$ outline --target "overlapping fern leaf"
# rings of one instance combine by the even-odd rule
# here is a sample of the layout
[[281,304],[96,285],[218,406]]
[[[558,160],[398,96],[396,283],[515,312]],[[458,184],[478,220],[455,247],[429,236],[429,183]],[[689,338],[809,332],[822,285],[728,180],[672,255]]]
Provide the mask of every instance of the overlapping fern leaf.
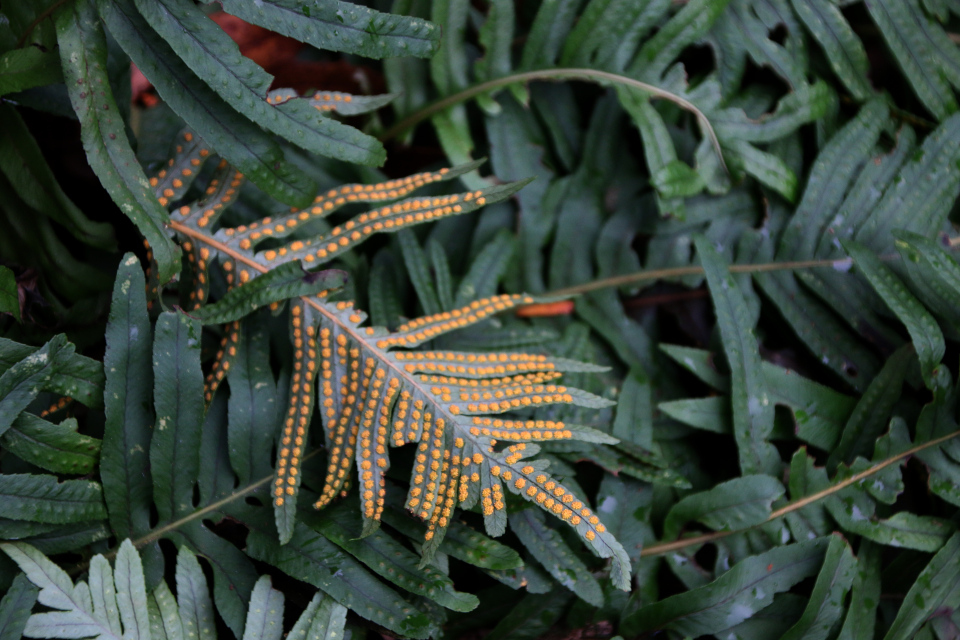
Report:
[[[36,548],[24,543],[2,543],[0,547],[23,571],[0,602],[0,626],[8,637],[81,639],[91,637],[120,640],[179,640],[185,637],[213,640],[217,637],[214,608],[209,595],[207,580],[195,555],[186,547],[178,551],[175,575],[176,597],[165,581],[152,588],[146,583],[141,559],[130,539],[119,546],[114,568],[101,553],[91,558],[88,582],[73,582],[68,574]],[[272,588],[269,576],[262,576],[257,582],[250,599],[242,636],[244,640],[279,640],[283,633],[284,594]],[[319,591],[313,597],[289,632],[291,637],[343,638],[347,609]],[[51,610],[30,614],[37,601]]]
[[[62,69],[72,106],[78,117],[89,163],[117,204],[153,245],[162,282],[171,279],[180,268],[177,247],[162,233],[167,215],[152,197],[126,137],[123,100],[130,87],[111,83],[107,33],[133,61],[166,102],[185,122],[210,140],[217,152],[239,167],[263,190],[289,205],[306,205],[318,188],[312,177],[286,158],[274,135],[313,153],[369,165],[380,165],[386,153],[378,140],[315,110],[309,102],[287,95],[283,100],[270,100],[267,92],[273,79],[262,67],[241,54],[236,44],[191,0],[140,1],[136,0],[81,0],[49,7],[40,2],[15,12],[28,47],[37,46],[43,51],[59,49]],[[440,31],[427,21],[385,13],[337,0],[268,0],[251,9],[246,2],[221,2],[222,9],[248,22],[322,48],[378,59],[391,56],[428,56],[437,48]],[[36,27],[52,16],[56,25],[56,40]],[[55,77],[61,72],[54,63],[48,71]]]
[[[558,383],[562,372],[603,370],[594,366],[543,355],[507,352],[479,353],[410,350],[446,333],[463,329],[516,306],[535,302],[531,296],[505,295],[479,300],[454,310],[412,320],[392,331],[365,325],[366,315],[347,301],[329,302],[329,287],[314,295],[292,294],[289,319],[295,361],[279,443],[272,497],[281,543],[294,536],[301,468],[315,405],[322,417],[328,470],[316,507],[320,509],[347,492],[354,464],[358,469],[364,535],[375,532],[384,511],[389,447],[417,444],[417,454],[405,506],[427,523],[423,556],[428,561],[442,540],[458,503],[469,508],[479,503],[488,532],[498,536],[506,529],[506,490],[538,505],[571,525],[601,557],[613,558],[613,580],[621,589],[628,586],[630,571],[627,554],[585,503],[545,472],[545,463],[529,459],[539,451],[536,442],[574,439],[610,443],[613,438],[587,427],[529,418],[530,410],[554,403],[601,408],[610,401]],[[458,194],[429,197],[405,197],[424,185],[454,178],[477,167],[477,163],[373,185],[347,185],[318,195],[310,207],[245,225],[217,227],[218,220],[236,196],[244,177],[222,161],[200,200],[176,206],[170,225],[181,241],[194,275],[188,300],[195,306],[206,299],[211,268],[220,269],[230,290],[221,301],[192,312],[206,322],[230,322],[204,390],[208,404],[233,364],[243,326],[237,319],[249,312],[251,299],[274,302],[291,295],[291,289],[270,289],[277,277],[315,284],[321,275],[302,271],[331,262],[374,234],[394,232],[419,223],[469,212],[514,195],[523,183],[511,183]],[[185,131],[177,142],[177,156],[151,182],[164,205],[182,198],[209,152],[195,134]],[[298,235],[300,229],[349,203],[393,202],[354,216],[321,235]]]

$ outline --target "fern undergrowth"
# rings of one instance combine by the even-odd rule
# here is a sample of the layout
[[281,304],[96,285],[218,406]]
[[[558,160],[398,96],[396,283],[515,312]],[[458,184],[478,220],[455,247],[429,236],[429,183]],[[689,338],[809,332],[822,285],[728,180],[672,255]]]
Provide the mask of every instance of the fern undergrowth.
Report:
[[[959,4],[953,0],[551,0],[537,3],[398,0],[357,5],[331,0],[71,0],[3,3],[0,16],[0,591],[0,637],[73,638],[461,638],[616,637],[868,640],[957,638],[960,630],[960,448],[957,397],[960,282],[955,204],[960,193]],[[357,87],[284,87],[218,24],[231,24],[301,52],[285,65],[342,65],[333,80]],[[149,109],[130,94],[133,62],[161,103]],[[91,176],[76,172],[81,144]]]

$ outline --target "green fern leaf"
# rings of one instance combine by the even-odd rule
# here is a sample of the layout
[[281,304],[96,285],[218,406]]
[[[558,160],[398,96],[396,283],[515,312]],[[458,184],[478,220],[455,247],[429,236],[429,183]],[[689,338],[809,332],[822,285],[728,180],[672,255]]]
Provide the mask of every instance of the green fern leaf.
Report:
[[441,31],[433,24],[424,20],[382,13],[363,6],[336,0],[312,0],[308,2],[289,0],[268,0],[253,6],[243,0],[224,0],[223,5],[224,10],[246,21],[272,30],[323,49],[340,51],[378,59],[390,56],[407,56],[428,57],[438,49]]
[[5,640],[17,640],[23,636],[24,628],[29,618],[30,612],[37,601],[38,589],[30,583],[22,573],[15,578],[0,603],[0,639]]
[[833,71],[857,99],[864,100],[873,92],[867,80],[868,72],[868,59],[864,47],[837,6],[827,0],[792,0],[791,4],[799,17],[826,53]]
[[149,243],[159,267],[159,280],[165,283],[179,271],[179,249],[166,235],[163,228],[167,215],[151,195],[144,175],[129,145],[123,123],[112,95],[106,71],[106,41],[103,29],[90,0],[85,0],[59,8],[55,17],[65,80],[72,104],[81,122],[81,135],[90,165],[114,200],[135,224]]
[[711,583],[645,606],[629,615],[622,621],[620,629],[624,634],[633,635],[646,630],[668,628],[687,636],[695,636],[710,633],[721,627],[727,628],[744,620],[771,603],[775,594],[788,589],[799,581],[816,574],[823,560],[828,540],[820,538],[775,548],[763,553],[746,558]]
[[[103,555],[95,555],[90,562],[88,581],[74,584],[66,573],[34,547],[23,543],[0,543],[0,547],[24,572],[0,604],[0,634],[7,639],[19,625],[25,637],[77,639],[95,637],[107,640],[182,640],[186,638],[216,640],[216,625],[206,579],[199,563],[191,551],[185,548],[179,549],[175,574],[177,593],[176,599],[164,581],[148,592],[140,558],[132,543],[126,539],[120,546],[113,569]],[[272,588],[269,576],[261,576],[253,590],[242,636],[243,640],[279,640],[283,633],[283,595]],[[346,609],[317,592],[291,630],[290,638],[316,637],[332,640],[344,633]],[[53,611],[29,614],[35,601]]]
[[[99,12],[110,32],[154,85],[160,94],[186,122],[206,139],[217,141],[217,151],[239,167],[264,190],[281,200],[293,205],[302,205],[309,201],[316,189],[315,183],[292,164],[284,160],[282,151],[277,143],[252,122],[234,111],[211,87],[199,79],[137,11],[130,0],[98,0]],[[151,248],[155,243],[149,237]]]
[[[182,0],[165,0],[158,2],[136,0],[136,6],[146,20],[184,61],[193,73],[217,93],[225,102],[252,121],[311,152],[357,163],[379,165],[385,160],[385,152],[378,142],[354,128],[325,117],[306,100],[268,98],[267,91],[272,78],[253,61],[241,55],[237,46],[224,31],[202,13],[193,3]],[[217,148],[222,154],[233,158],[226,148]],[[233,160],[239,166],[244,166],[240,160]]]

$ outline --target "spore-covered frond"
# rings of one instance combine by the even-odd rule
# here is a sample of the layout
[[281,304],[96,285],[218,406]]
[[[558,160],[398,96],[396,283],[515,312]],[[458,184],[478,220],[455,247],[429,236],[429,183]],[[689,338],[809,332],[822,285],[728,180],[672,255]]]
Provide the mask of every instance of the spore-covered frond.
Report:
[[[595,442],[614,442],[608,435],[587,427],[524,417],[533,408],[562,403],[598,408],[610,405],[609,400],[555,383],[559,372],[603,369],[541,354],[511,353],[472,353],[441,351],[393,351],[481,321],[491,313],[536,301],[531,296],[505,295],[474,302],[460,309],[412,323],[394,334],[362,325],[366,317],[349,303],[298,302],[292,309],[295,348],[307,350],[301,377],[294,372],[293,387],[308,381],[299,397],[292,401],[287,412],[274,490],[274,501],[281,533],[295,495],[308,420],[313,370],[318,371],[320,408],[328,451],[327,472],[317,508],[322,508],[342,494],[355,462],[358,468],[361,509],[367,534],[377,528],[384,509],[390,449],[416,443],[417,451],[405,506],[427,523],[424,552],[428,558],[440,543],[458,503],[470,508],[479,501],[488,532],[497,536],[504,531],[506,520],[504,483],[510,492],[536,504],[570,524],[602,557],[614,557],[616,575],[629,576],[629,563],[622,549],[586,505],[545,471],[546,462],[528,460],[540,450],[533,442],[577,439]],[[429,336],[411,335],[411,331],[430,331]],[[502,418],[498,414],[514,412],[522,415]]]
[[[321,414],[327,452],[326,475],[315,507],[322,508],[346,493],[356,464],[365,536],[378,528],[384,509],[390,447],[418,446],[405,506],[427,524],[423,553],[427,562],[442,541],[458,503],[469,509],[479,503],[489,533],[499,535],[506,529],[506,490],[536,504],[574,527],[600,556],[614,558],[614,581],[623,589],[629,584],[629,560],[622,548],[583,501],[545,472],[547,462],[530,460],[540,449],[534,442],[572,440],[611,444],[612,437],[587,427],[537,418],[536,409],[560,403],[596,409],[611,405],[608,400],[558,383],[563,372],[604,371],[601,367],[540,354],[409,350],[444,334],[471,326],[499,313],[536,301],[526,295],[500,295],[405,323],[392,332],[366,325],[367,316],[348,302],[328,302],[329,288],[308,295],[278,286],[273,303],[288,299],[293,368],[279,440],[272,499],[282,543],[295,532],[297,500],[314,408]],[[194,307],[206,299],[210,268],[218,265],[230,290],[231,307],[264,305],[269,287],[256,287],[255,282],[295,263],[308,270],[333,260],[371,236],[474,210],[509,198],[524,184],[517,182],[446,196],[410,197],[416,189],[475,170],[479,162],[372,185],[354,184],[328,190],[305,209],[239,226],[219,226],[220,216],[236,198],[244,177],[223,161],[197,201],[176,203],[170,225],[181,241],[193,274],[188,300]],[[183,132],[178,140],[175,159],[150,182],[165,205],[187,193],[188,182],[209,155],[193,133]],[[237,353],[243,322],[234,320],[225,329],[217,358],[205,382],[205,399],[209,403]],[[378,203],[376,207],[338,224],[322,235],[311,235],[305,225],[352,203]],[[326,275],[303,270],[303,282],[316,282]],[[202,321],[208,306],[196,312]]]

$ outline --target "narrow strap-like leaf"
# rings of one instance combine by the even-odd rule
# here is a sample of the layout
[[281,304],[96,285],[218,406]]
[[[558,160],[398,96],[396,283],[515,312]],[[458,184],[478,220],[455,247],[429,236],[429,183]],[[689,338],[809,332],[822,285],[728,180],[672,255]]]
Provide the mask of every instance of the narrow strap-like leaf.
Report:
[[480,252],[471,264],[458,287],[454,301],[454,307],[462,307],[474,299],[490,297],[496,293],[497,285],[506,272],[508,265],[516,250],[516,244],[513,234],[508,230],[504,229],[495,236]]
[[670,540],[678,537],[682,526],[689,521],[696,520],[715,530],[736,530],[759,524],[765,521],[771,513],[773,502],[784,494],[784,486],[775,478],[763,475],[747,475],[721,483],[708,490],[687,496],[678,501],[668,512],[664,525],[664,539]]
[[151,622],[151,640],[184,640],[183,631],[176,600],[165,582],[161,581],[157,587],[148,597],[148,605]]
[[687,4],[664,25],[660,29],[655,36],[646,41],[628,68],[628,72],[631,77],[642,77],[655,83],[659,81],[663,73],[682,50],[703,36],[720,13],[726,8],[730,0],[696,0]]
[[101,442],[94,438],[78,433],[76,429],[76,420],[71,420],[73,428],[68,427],[66,423],[54,424],[28,413],[22,413],[14,422],[10,429],[0,437],[0,446],[23,460],[49,471],[77,475],[83,475],[91,472],[98,462]]
[[[822,563],[828,543],[826,539],[818,539],[774,548],[769,551],[743,559],[711,583],[642,607],[625,617],[621,622],[620,631],[628,636],[660,628],[669,628],[686,637],[712,633],[718,628],[732,626],[746,619],[772,602],[775,594],[786,590],[802,580],[816,574]],[[633,598],[640,598],[639,591]]]
[[243,636],[243,640],[279,640],[283,633],[283,614],[284,594],[272,588],[270,576],[262,576],[257,582],[252,593]]
[[294,206],[304,206],[314,195],[316,184],[301,171],[285,161],[278,145],[253,123],[237,113],[207,85],[199,79],[170,47],[150,26],[132,5],[132,0],[98,0],[100,13],[110,32],[164,98],[203,140],[216,140],[216,151],[233,164],[268,193]]
[[451,273],[447,254],[442,245],[435,239],[431,238],[427,244],[427,251],[429,255],[436,285],[437,293],[439,302],[442,309],[449,310],[455,307],[453,296],[453,277]]
[[811,352],[853,388],[861,390],[865,387],[865,381],[873,378],[879,368],[874,354],[862,344],[854,333],[812,295],[809,291],[802,287],[792,273],[755,274],[754,280],[764,293],[768,295],[782,314],[786,322],[797,334]]
[[[871,0],[864,4],[882,33],[887,44],[921,102],[940,120],[957,110],[958,105],[950,85],[940,70],[934,50],[923,31],[917,24],[917,19],[926,19],[915,0]],[[934,61],[934,68],[929,68],[923,64],[923,60]]]
[[734,420],[734,434],[737,442],[741,469],[745,473],[764,473],[779,476],[780,456],[768,439],[773,426],[773,404],[770,399],[762,376],[759,347],[750,322],[742,293],[716,251],[705,237],[698,237],[695,241],[704,269],[716,312],[717,320],[731,372],[731,396]]
[[853,580],[850,599],[843,625],[837,639],[842,640],[872,640],[874,637],[877,609],[880,603],[880,591],[881,587],[880,574],[881,567],[880,558],[881,547],[866,540],[862,540],[858,548],[857,555],[857,570]]
[[287,636],[291,640],[337,640],[344,637],[344,628],[346,619],[347,609],[329,596],[325,595],[322,591],[318,591],[311,600]]
[[103,503],[103,492],[100,484],[92,481],[84,480],[67,480],[59,483],[56,476],[35,474],[1,474],[0,479],[0,500],[4,505],[4,516],[15,519],[54,524],[75,523],[102,519],[107,515]]
[[[314,393],[318,377],[322,377],[328,387],[331,383],[329,376],[317,375],[320,350],[330,351],[331,345],[329,340],[324,341],[311,318],[311,310],[301,299],[291,304],[291,335],[295,349],[294,354],[295,370],[291,378],[291,387],[286,410],[282,417],[282,429],[279,437],[276,476],[272,492],[276,523],[281,543],[285,543],[292,537],[296,520],[297,494],[302,478],[300,469],[305,451],[314,404]],[[342,462],[337,456],[338,452],[343,452],[346,460],[350,459],[352,443],[341,443],[339,447],[332,447],[327,461],[332,468],[336,468]],[[341,481],[346,481],[345,474],[340,474]]]
[[177,596],[182,627],[185,637],[201,640],[216,640],[216,632],[213,605],[209,596],[207,582],[196,556],[187,548],[181,547],[178,553],[176,575]]
[[109,562],[100,554],[91,559],[88,579],[94,616],[113,631],[118,636],[122,635],[121,617],[117,602],[116,585],[114,579],[113,570]]
[[291,576],[320,588],[335,600],[363,617],[392,630],[414,638],[428,638],[429,618],[374,577],[349,556],[325,538],[302,524],[297,524],[290,542],[282,546],[271,540],[273,533],[264,533],[259,525],[248,537],[246,551],[252,558],[267,562]]
[[[0,105],[0,114],[5,124],[3,131],[0,135],[0,170],[7,175],[14,190],[32,208],[65,226],[76,238],[89,245],[108,250],[116,249],[113,228],[108,223],[91,221],[70,199],[63,191],[43,156],[40,148],[19,113],[10,105]],[[48,52],[47,57],[55,60],[53,52]]]
[[40,349],[29,355],[0,375],[0,434],[4,433],[13,423],[18,416],[36,397],[45,384],[73,353],[73,345],[67,342],[62,334],[56,336]]
[[397,235],[403,258],[418,298],[425,314],[429,315],[441,313],[442,309],[433,282],[427,257],[416,236],[411,230],[403,230]]
[[345,2],[321,0],[296,1],[292,0],[267,0],[253,7],[243,0],[225,0],[224,10],[242,19],[323,49],[342,51],[376,59],[392,56],[407,56],[428,57],[436,50],[440,37],[439,29],[435,25],[420,19],[382,13],[366,7]]
[[834,467],[842,461],[850,462],[858,455],[867,456],[871,453],[877,437],[882,433],[892,409],[900,394],[900,389],[914,354],[909,344],[899,349],[889,358],[880,372],[875,376],[858,402],[843,429],[840,441],[832,451],[827,465]]
[[356,129],[322,116],[307,100],[276,101],[268,100],[266,95],[271,79],[269,75],[248,58],[242,55],[231,38],[191,2],[183,0],[163,0],[156,2],[137,0],[136,4],[143,15],[198,77],[206,83],[229,105],[254,122],[309,151],[347,161],[373,165],[383,164],[385,154],[380,143]]
[[24,574],[19,574],[14,579],[0,603],[0,640],[19,640],[22,636],[26,624],[37,598],[39,590],[36,586],[32,585]]
[[866,52],[862,43],[837,6],[826,0],[792,0],[792,6],[804,24],[825,51],[829,64],[837,76],[857,99],[863,100],[869,96],[872,90],[867,80],[869,66]]
[[164,312],[159,318],[156,325],[153,354],[156,424],[150,446],[150,462],[152,470],[154,498],[161,521],[167,521],[193,509],[191,501],[200,463],[199,454],[203,416],[202,377],[200,366],[200,323],[183,313]]
[[118,552],[115,564],[114,577],[117,593],[117,605],[124,628],[124,637],[133,640],[150,640],[150,624],[147,605],[147,597],[142,566],[139,555],[131,542],[127,539],[123,541]]
[[[74,353],[71,345],[59,351],[56,365],[50,372],[50,377],[43,382],[42,389],[72,398],[91,408],[103,408],[104,367],[99,361]],[[34,354],[41,348],[20,344],[8,339],[0,338],[0,373],[5,373],[12,366]],[[51,341],[51,347],[60,343]]]
[[930,561],[907,592],[900,609],[883,640],[907,640],[914,637],[917,631],[933,610],[938,610],[946,596],[954,591],[960,574],[960,533],[955,533]]
[[850,589],[857,573],[857,562],[848,543],[841,536],[831,536],[829,545],[826,551],[822,568],[812,591],[806,608],[798,621],[782,636],[782,640],[798,640],[802,638],[820,637],[821,630],[831,628],[844,613],[845,596]]
[[236,547],[211,531],[201,522],[195,520],[182,526],[170,534],[170,539],[181,549],[185,549],[205,559],[212,569],[214,604],[222,619],[237,637],[242,637],[250,595],[258,577],[257,573],[249,559]]
[[549,527],[540,511],[528,508],[509,515],[510,527],[524,545],[548,572],[561,584],[592,605],[598,607],[602,606],[604,601],[602,590],[587,568],[565,543],[559,532]]
[[419,557],[382,531],[377,531],[361,539],[362,521],[353,505],[344,504],[322,514],[317,513],[305,516],[306,523],[385,579],[411,592],[434,601],[452,610],[464,612],[473,610],[480,602],[471,594],[457,592],[451,580],[431,566],[418,567]]
[[935,369],[940,364],[946,349],[943,335],[935,319],[907,289],[899,277],[883,264],[873,252],[854,242],[847,242],[844,246],[854,260],[857,266],[884,301],[905,325],[913,341],[921,366],[921,373],[928,388],[933,389]]
[[271,448],[278,432],[279,419],[277,385],[269,365],[268,335],[263,325],[256,325],[242,332],[234,365],[231,369],[228,420],[231,465],[242,486],[270,474],[272,470],[261,452]]
[[55,16],[65,81],[71,101],[81,123],[81,135],[90,165],[112,197],[145,237],[159,266],[159,279],[161,283],[169,281],[179,270],[179,249],[167,236],[163,228],[168,216],[150,192],[147,180],[127,140],[124,123],[117,108],[106,72],[107,61],[106,40],[101,24],[92,7],[91,0],[84,0],[61,7]]
[[[104,361],[107,374],[105,386],[106,416],[100,462],[100,475],[106,487],[104,496],[112,528],[116,535],[136,539],[150,531],[150,506],[153,499],[153,490],[148,458],[153,431],[154,415],[152,410],[153,370],[151,365],[152,331],[147,311],[144,290],[145,281],[138,259],[126,253],[119,266],[106,333],[107,346]],[[162,565],[158,546],[154,543],[143,550],[149,576],[159,578],[159,570]]]

